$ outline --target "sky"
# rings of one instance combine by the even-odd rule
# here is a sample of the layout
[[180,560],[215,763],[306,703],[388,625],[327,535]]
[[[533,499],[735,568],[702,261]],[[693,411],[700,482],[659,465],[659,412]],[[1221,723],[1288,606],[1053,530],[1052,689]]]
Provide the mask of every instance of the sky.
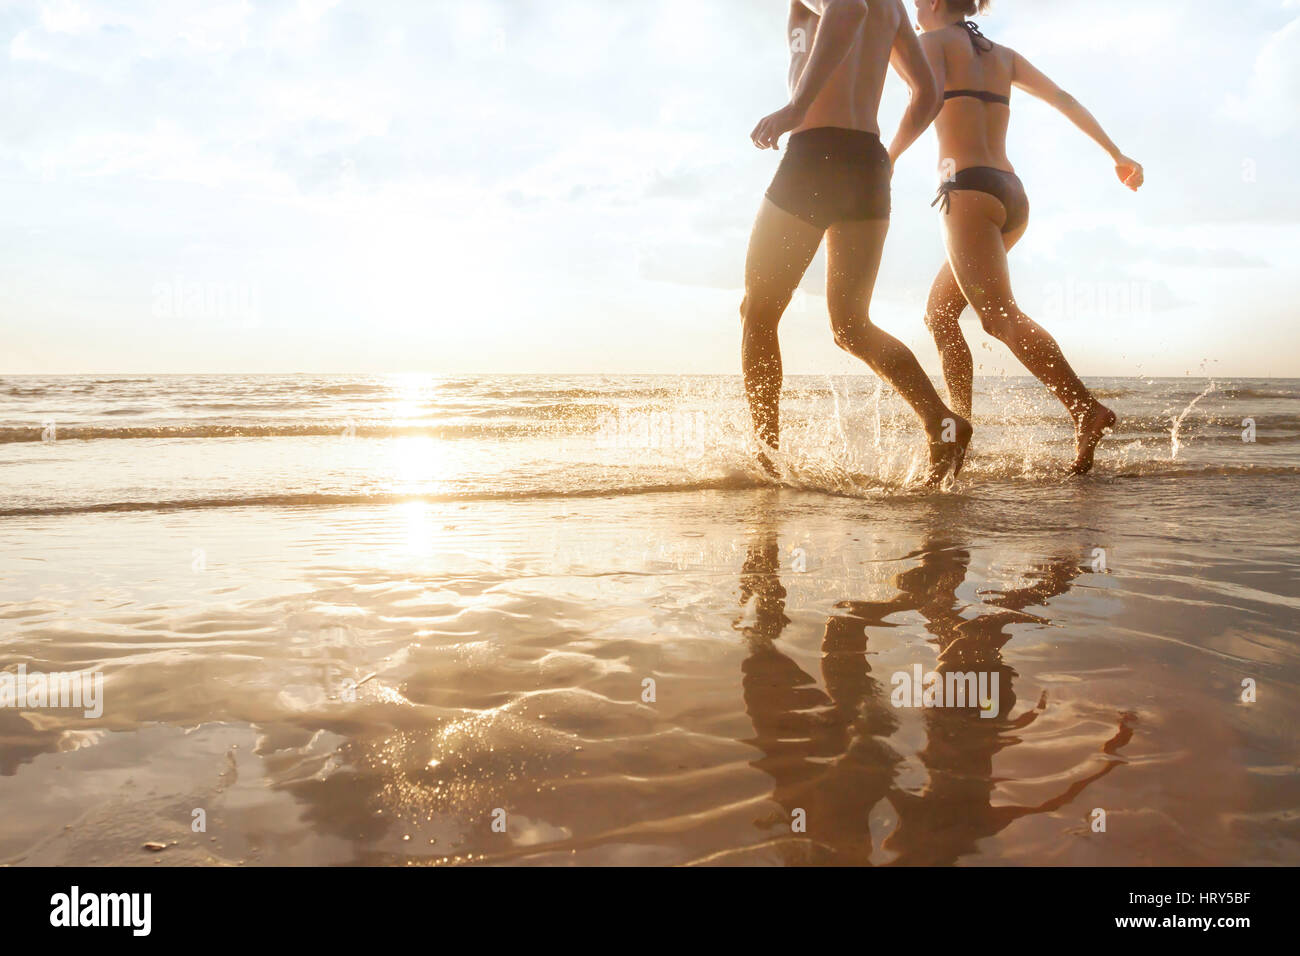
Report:
[[[0,374],[230,372],[737,373],[741,287],[747,234],[780,155],[752,147],[749,130],[787,100],[786,0],[364,0],[44,0],[0,3]],[[1097,0],[1084,4],[1000,0],[980,25],[990,37],[1019,51],[1092,110],[1121,148],[1146,166],[1146,186],[1136,196],[1118,184],[1106,155],[1048,106],[1014,93],[1009,151],[1032,200],[1031,228],[1011,257],[1019,304],[1053,333],[1082,375],[1300,376],[1296,263],[1300,258],[1300,0]],[[927,369],[939,367],[921,315],[929,283],[944,259],[933,197],[938,149],[931,131],[897,165],[892,224],[871,318],[914,348]],[[831,343],[819,256],[781,326],[787,373],[844,374],[866,369]],[[983,373],[1018,372],[1018,366],[969,314],[964,324]],[[887,142],[907,101],[903,83],[891,76],[880,118]]]

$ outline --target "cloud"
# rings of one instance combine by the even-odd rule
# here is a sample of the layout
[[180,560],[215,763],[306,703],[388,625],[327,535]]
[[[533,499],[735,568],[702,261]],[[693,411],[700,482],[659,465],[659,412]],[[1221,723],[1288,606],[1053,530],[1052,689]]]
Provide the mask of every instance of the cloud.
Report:
[[1270,264],[1266,258],[1226,246],[1199,246],[1186,244],[1183,232],[1167,234],[1161,229],[1121,230],[1113,225],[1074,229],[1062,235],[1053,252],[1058,259],[1129,274],[1154,265],[1184,268],[1211,269],[1267,268]]
[[1300,18],[1296,18],[1266,38],[1255,61],[1243,94],[1228,93],[1225,113],[1241,122],[1252,124],[1268,137],[1278,137],[1289,133],[1297,127],[1297,106],[1300,102]]

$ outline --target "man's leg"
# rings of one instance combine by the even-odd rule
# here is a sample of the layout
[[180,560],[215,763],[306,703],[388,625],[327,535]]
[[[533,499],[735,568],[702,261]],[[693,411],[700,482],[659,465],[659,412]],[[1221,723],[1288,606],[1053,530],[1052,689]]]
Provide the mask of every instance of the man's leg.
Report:
[[930,483],[939,481],[949,470],[959,471],[971,436],[971,427],[965,418],[954,413],[943,402],[914,355],[903,343],[872,324],[868,312],[888,228],[888,220],[868,220],[833,224],[828,231],[827,298],[836,344],[869,365],[879,376],[891,384],[920,417],[930,441]]
[[758,213],[748,249],[745,278],[745,296],[740,309],[743,322],[742,359],[746,391],[756,436],[771,449],[779,448],[779,405],[783,374],[778,333],[779,322],[821,242],[823,231],[781,209],[765,197]]

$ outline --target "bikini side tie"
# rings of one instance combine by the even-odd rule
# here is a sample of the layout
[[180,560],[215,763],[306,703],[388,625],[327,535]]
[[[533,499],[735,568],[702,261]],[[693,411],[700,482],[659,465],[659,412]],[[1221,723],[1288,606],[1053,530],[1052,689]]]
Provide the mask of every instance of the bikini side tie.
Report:
[[951,181],[945,181],[939,188],[937,195],[930,205],[933,208],[941,203],[941,209],[947,215],[950,211],[950,195],[955,186],[955,182]]

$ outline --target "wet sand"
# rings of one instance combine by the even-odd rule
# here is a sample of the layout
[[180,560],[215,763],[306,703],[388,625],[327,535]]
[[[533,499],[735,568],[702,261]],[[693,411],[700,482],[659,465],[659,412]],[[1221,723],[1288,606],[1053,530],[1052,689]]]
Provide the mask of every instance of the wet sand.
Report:
[[[0,617],[7,663],[36,671],[99,670],[105,675],[102,718],[56,709],[0,709],[0,860],[23,864],[957,864],[990,865],[1294,864],[1300,861],[1296,615],[1295,475],[1242,478],[1208,474],[1023,485],[998,480],[943,495],[901,492],[881,501],[778,488],[329,507],[270,507],[13,517],[0,526]],[[998,709],[894,707],[893,677],[917,667],[999,675]],[[1244,679],[1258,683],[1255,703],[1242,702]]]

